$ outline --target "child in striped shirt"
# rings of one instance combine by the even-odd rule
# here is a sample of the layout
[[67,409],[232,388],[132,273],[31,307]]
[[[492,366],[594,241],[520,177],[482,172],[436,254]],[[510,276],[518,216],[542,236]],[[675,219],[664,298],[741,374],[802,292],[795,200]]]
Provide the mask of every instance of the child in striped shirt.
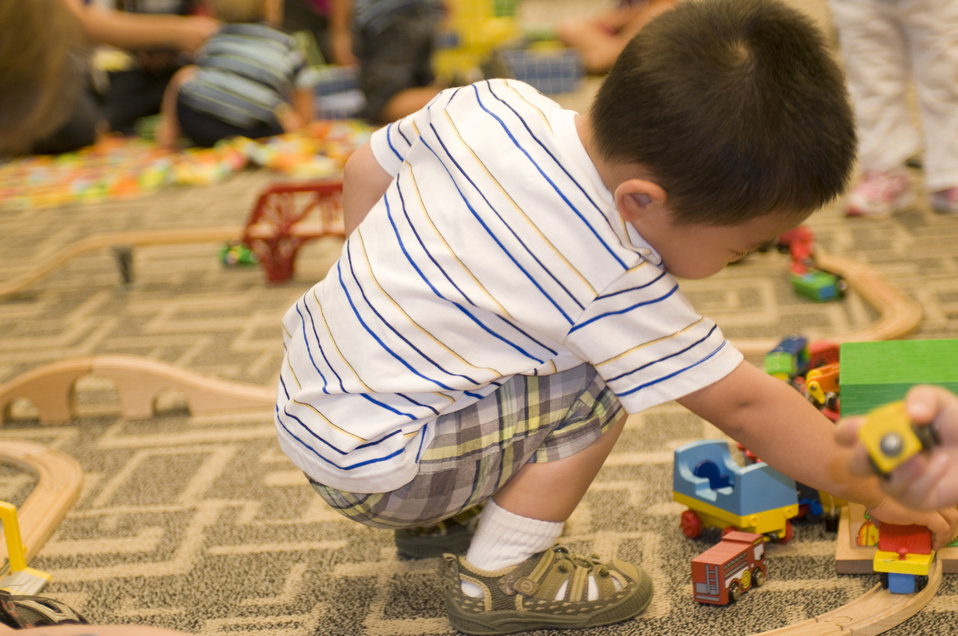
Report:
[[275,421],[280,445],[327,503],[350,519],[394,531],[400,556],[443,556],[444,595],[452,626],[468,633],[504,633],[526,629],[595,626],[629,619],[645,609],[652,596],[651,577],[631,562],[576,556],[556,541],[621,433],[627,416],[674,399],[800,482],[867,506],[881,520],[930,526],[939,545],[951,539],[958,524],[957,511],[912,512],[884,498],[876,482],[851,476],[831,423],[794,389],[746,362],[711,320],[696,313],[680,291],[678,278],[708,278],[799,223],[845,188],[854,160],[855,134],[842,76],[817,29],[806,17],[776,0],[705,0],[681,3],[649,24],[627,45],[585,114],[566,110],[521,82],[496,79],[442,92],[428,106],[377,131],[346,165],[343,200],[348,238],[329,273],[290,308],[283,320],[285,355],[278,385]]
[[258,138],[299,130],[313,119],[315,73],[309,69],[293,38],[271,26],[281,22],[282,0],[212,0],[215,15],[225,23],[199,51],[194,64],[182,68],[173,76],[165,92],[161,109],[162,120],[157,132],[157,142],[164,147],[175,147],[182,134],[198,146],[211,146],[222,139],[234,136]]

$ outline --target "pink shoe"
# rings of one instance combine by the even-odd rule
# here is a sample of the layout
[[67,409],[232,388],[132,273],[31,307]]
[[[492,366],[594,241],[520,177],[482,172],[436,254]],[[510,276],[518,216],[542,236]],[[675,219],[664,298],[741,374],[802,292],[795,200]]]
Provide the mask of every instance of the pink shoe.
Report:
[[846,216],[855,217],[859,216],[882,217],[904,209],[913,203],[914,197],[907,174],[902,171],[886,172],[873,170],[866,172],[862,179],[852,190],[849,194],[846,201]]
[[938,191],[931,193],[931,202],[933,210],[940,214],[958,214],[958,187],[954,187],[947,189]]

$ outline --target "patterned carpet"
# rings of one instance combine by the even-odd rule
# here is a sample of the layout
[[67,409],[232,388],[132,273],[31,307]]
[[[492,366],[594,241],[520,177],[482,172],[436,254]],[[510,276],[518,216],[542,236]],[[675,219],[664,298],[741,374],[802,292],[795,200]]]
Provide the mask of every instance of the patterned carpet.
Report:
[[[30,404],[16,403],[0,432],[0,440],[34,440],[74,456],[85,470],[82,496],[31,565],[53,575],[46,591],[101,623],[152,624],[204,635],[251,634],[274,636],[450,634],[443,610],[436,561],[399,561],[389,533],[353,525],[329,511],[276,447],[269,408],[199,416],[190,414],[177,394],[161,394],[154,418],[124,419],[113,385],[92,375],[77,384],[78,416],[64,424],[40,425]],[[279,318],[291,303],[330,266],[340,243],[334,239],[309,244],[301,253],[293,281],[268,285],[258,267],[223,267],[217,243],[136,248],[132,283],[122,284],[113,254],[107,249],[82,255],[17,295],[0,300],[0,384],[51,361],[100,354],[136,354],[228,380],[271,388],[281,359]],[[582,634],[745,634],[778,628],[842,606],[875,584],[876,576],[835,574],[835,538],[819,522],[799,522],[792,543],[769,546],[770,581],[730,607],[701,606],[692,600],[688,561],[718,539],[713,530],[692,542],[679,532],[681,506],[671,500],[672,449],[689,440],[720,436],[715,429],[671,403],[632,417],[618,446],[566,528],[564,540],[581,550],[640,562],[652,574],[657,592],[649,609],[635,620]],[[277,177],[264,170],[247,170],[208,186],[166,188],[137,199],[3,211],[0,223],[0,282],[17,277],[88,235],[125,230],[242,225],[257,193]],[[820,212],[811,222],[821,250],[870,264],[921,303],[925,318],[910,338],[958,338],[958,219],[933,215],[923,204],[887,220],[845,220],[837,206]],[[683,286],[699,310],[716,319],[731,338],[778,338],[797,331],[813,339],[848,333],[872,323],[876,312],[854,293],[839,303],[820,304],[798,297],[788,285],[784,255],[759,254],[711,280]],[[953,633],[958,617],[958,579],[947,575],[936,598],[916,616],[887,633],[897,635]],[[0,498],[21,504],[34,484],[31,476],[11,467],[0,467]]]

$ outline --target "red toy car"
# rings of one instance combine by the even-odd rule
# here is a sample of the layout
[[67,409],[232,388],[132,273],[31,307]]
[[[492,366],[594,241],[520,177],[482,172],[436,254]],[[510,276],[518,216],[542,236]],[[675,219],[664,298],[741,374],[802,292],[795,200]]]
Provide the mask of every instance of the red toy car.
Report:
[[745,592],[754,587],[761,586],[767,579],[767,570],[765,540],[762,535],[739,531],[728,531],[723,536],[722,541],[694,558],[691,563],[694,599],[702,603],[724,605],[736,601]]

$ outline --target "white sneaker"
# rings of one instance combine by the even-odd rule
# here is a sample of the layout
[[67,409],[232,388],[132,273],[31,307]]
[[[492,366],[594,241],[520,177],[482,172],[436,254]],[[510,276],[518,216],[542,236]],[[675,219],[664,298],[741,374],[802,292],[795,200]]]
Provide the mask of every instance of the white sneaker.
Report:
[[947,189],[938,191],[931,193],[931,202],[933,210],[940,214],[958,214],[958,187],[954,187]]
[[895,212],[905,209],[914,202],[914,195],[907,174],[903,171],[886,172],[874,170],[866,172],[861,180],[850,192],[846,200],[846,216],[854,217],[861,216],[877,217],[888,216]]

